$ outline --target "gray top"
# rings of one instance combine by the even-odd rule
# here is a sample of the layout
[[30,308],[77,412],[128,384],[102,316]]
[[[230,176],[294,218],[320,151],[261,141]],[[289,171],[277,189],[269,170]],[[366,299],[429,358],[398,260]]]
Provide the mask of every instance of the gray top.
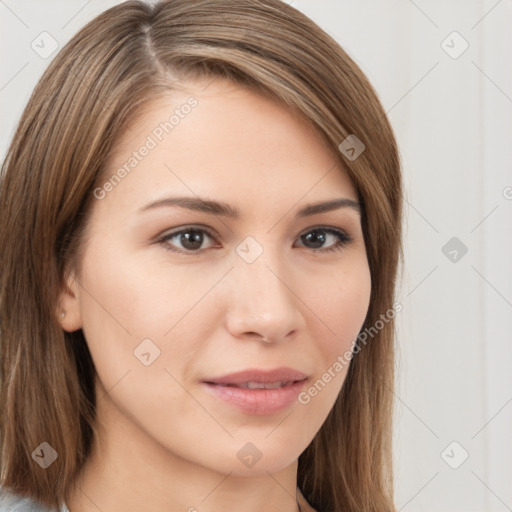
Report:
[[[0,488],[0,512],[49,512],[50,509],[32,500],[32,499],[11,493]],[[64,503],[58,512],[70,512]]]
[[[51,512],[47,507],[43,506],[28,498],[10,493],[5,491],[0,487],[0,512]],[[301,509],[304,512],[316,512],[305,499],[299,489],[298,491],[298,499],[300,503]],[[65,504],[63,504],[58,512],[69,512],[69,510]]]

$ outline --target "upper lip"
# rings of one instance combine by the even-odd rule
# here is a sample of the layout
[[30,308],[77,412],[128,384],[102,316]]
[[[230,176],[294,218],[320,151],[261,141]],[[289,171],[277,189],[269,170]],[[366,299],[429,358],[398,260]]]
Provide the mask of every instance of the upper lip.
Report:
[[223,385],[233,384],[237,385],[250,382],[265,383],[288,382],[301,381],[306,379],[307,375],[295,369],[284,367],[273,369],[274,370],[250,369],[228,374],[220,377],[211,378],[203,380],[203,382],[208,383]]

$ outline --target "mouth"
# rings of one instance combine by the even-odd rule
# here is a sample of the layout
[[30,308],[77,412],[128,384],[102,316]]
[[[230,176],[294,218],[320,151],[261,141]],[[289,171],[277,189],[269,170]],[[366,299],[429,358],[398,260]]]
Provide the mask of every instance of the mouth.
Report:
[[275,414],[288,408],[293,404],[308,378],[306,374],[290,368],[280,368],[272,371],[252,369],[202,381],[208,391],[216,397],[247,414],[256,415],[264,415]]
[[214,384],[228,386],[246,387],[251,386],[255,386],[250,389],[258,388],[263,386],[270,385],[274,388],[291,383],[301,381],[306,379],[307,375],[297,370],[286,367],[282,367],[273,370],[257,369],[248,369],[209,379],[202,381],[210,384]]
[[295,383],[301,381],[292,381],[272,382],[268,383],[264,382],[253,381],[239,384],[230,383],[226,384],[220,384],[211,382],[207,382],[207,384],[223,386],[228,387],[233,387],[245,389],[277,389],[289,386]]

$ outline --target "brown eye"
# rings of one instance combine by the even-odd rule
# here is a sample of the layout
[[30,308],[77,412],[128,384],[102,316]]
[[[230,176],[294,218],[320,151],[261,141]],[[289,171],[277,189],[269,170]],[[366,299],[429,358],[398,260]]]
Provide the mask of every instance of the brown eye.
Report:
[[340,249],[349,244],[352,240],[348,234],[338,229],[317,227],[299,236],[302,243],[301,245],[316,252],[327,252]]
[[169,233],[162,237],[159,242],[163,244],[166,249],[174,252],[187,253],[198,253],[209,248],[213,245],[214,236],[207,231],[208,230],[192,227],[188,227],[180,230]]

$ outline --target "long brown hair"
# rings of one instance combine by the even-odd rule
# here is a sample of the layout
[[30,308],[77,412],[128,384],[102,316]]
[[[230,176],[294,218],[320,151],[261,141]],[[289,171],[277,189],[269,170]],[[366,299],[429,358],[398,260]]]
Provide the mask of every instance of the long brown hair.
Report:
[[[402,186],[399,155],[394,135],[377,95],[362,71],[339,45],[305,15],[279,0],[164,0],[154,6],[132,0],[108,9],[84,27],[57,55],[39,81],[23,113],[4,162],[0,179],[0,343],[1,371],[0,378],[1,486],[55,508],[65,500],[66,492],[87,459],[95,433],[95,369],[82,331],[63,332],[56,317],[58,294],[67,270],[80,263],[80,248],[94,190],[116,141],[124,128],[146,102],[171,89],[181,79],[200,77],[226,77],[268,95],[309,120],[336,154],[355,185],[362,207],[362,225],[372,281],[371,301],[363,329],[374,327],[381,315],[393,307],[398,268],[402,255]],[[344,385],[333,408],[317,435],[298,460],[298,485],[308,501],[321,512],[394,512],[391,446],[395,326],[390,317],[352,359]],[[45,469],[34,462],[33,452],[45,441],[58,453],[57,461]],[[355,159],[342,143],[352,134],[364,145],[364,151]]]

